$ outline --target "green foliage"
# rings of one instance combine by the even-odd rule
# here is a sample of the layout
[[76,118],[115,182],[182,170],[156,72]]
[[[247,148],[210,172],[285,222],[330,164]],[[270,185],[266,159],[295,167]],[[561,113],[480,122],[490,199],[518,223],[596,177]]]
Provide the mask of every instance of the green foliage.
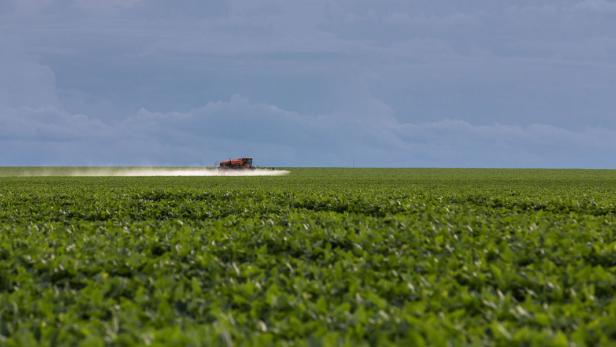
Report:
[[[259,346],[282,345],[317,346],[483,346],[589,346],[614,344],[616,334],[616,172],[568,170],[295,169],[287,177],[146,177],[0,177],[0,346],[135,346]],[[15,168],[0,170],[0,175],[20,172]]]

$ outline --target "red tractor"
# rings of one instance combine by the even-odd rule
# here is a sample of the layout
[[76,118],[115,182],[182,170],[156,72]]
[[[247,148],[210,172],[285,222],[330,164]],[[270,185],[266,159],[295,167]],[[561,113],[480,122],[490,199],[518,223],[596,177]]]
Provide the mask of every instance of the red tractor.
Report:
[[218,168],[221,169],[254,169],[254,166],[252,165],[253,159],[249,157],[245,157],[241,158],[237,158],[235,159],[224,160],[220,162]]

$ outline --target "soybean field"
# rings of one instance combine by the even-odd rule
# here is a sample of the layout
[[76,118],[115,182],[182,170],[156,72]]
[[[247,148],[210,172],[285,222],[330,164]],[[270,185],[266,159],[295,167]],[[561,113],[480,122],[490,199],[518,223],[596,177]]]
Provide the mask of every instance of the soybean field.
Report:
[[0,177],[0,346],[523,346],[596,346],[616,344],[616,170],[418,169],[355,169],[289,168],[290,175],[266,177],[62,177],[63,168],[53,169],[58,176],[22,177],[21,172],[36,173],[36,168],[1,168]]

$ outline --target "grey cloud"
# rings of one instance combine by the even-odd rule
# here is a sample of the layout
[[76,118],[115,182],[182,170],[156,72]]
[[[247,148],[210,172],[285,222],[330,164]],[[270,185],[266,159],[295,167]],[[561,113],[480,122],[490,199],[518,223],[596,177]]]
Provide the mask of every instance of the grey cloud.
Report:
[[183,164],[208,163],[222,156],[252,152],[270,164],[297,165],[350,165],[349,157],[364,165],[477,166],[616,166],[607,159],[614,148],[612,129],[616,129],[614,90],[616,78],[616,24],[613,0],[525,0],[521,1],[481,0],[472,2],[335,0],[295,1],[278,0],[178,1],[13,0],[0,3],[0,112],[0,142],[17,154],[0,153],[0,163],[112,163]]
[[109,139],[111,128],[100,120],[80,114],[73,114],[69,113],[64,110],[53,107],[44,107],[36,108],[22,107],[20,108],[8,108],[0,109],[0,139],[5,140],[38,141],[42,142],[51,141],[68,142],[80,139],[82,140]]
[[616,2],[612,1],[604,0],[585,0],[575,5],[576,9],[588,10],[600,13],[616,13]]
[[200,0],[176,0],[172,1],[160,0],[152,0],[148,1],[141,1],[133,8],[141,15],[151,16],[157,18],[179,18],[183,19],[190,18],[208,18],[226,16],[229,10],[228,2],[224,0],[210,0],[206,1]]
[[36,105],[57,106],[59,103],[56,93],[54,73],[50,68],[31,59],[23,53],[23,49],[17,40],[0,37],[0,74],[2,81],[0,81],[0,106],[10,107],[29,106]]
[[[303,115],[271,105],[255,103],[236,95],[227,101],[212,102],[188,112],[159,113],[142,110],[124,121],[108,125],[82,115],[73,115],[53,109],[37,110],[23,109],[7,118],[0,118],[4,132],[0,132],[0,145],[7,150],[3,164],[23,165],[43,162],[49,164],[125,164],[210,165],[225,155],[254,155],[262,165],[321,165],[348,166],[352,164],[376,166],[444,166],[477,167],[494,166],[505,167],[528,166],[559,167],[609,167],[615,163],[609,160],[611,154],[616,148],[616,130],[589,128],[573,131],[549,125],[533,124],[529,126],[495,125],[476,125],[458,120],[418,123],[383,122],[379,115],[357,119],[336,115]],[[20,158],[7,152],[20,145]]]

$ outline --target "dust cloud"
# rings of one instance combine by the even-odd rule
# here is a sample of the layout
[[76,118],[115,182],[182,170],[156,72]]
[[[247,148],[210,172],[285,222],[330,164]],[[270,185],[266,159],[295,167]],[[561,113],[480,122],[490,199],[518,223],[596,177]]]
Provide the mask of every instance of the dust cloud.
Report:
[[74,176],[78,177],[82,176],[117,177],[154,177],[165,176],[176,177],[181,176],[194,177],[217,176],[280,176],[289,174],[288,170],[262,169],[238,170],[225,170],[213,168],[86,168],[74,169],[62,168],[64,169],[47,170],[43,169],[37,170],[30,170],[18,173],[17,176]]

